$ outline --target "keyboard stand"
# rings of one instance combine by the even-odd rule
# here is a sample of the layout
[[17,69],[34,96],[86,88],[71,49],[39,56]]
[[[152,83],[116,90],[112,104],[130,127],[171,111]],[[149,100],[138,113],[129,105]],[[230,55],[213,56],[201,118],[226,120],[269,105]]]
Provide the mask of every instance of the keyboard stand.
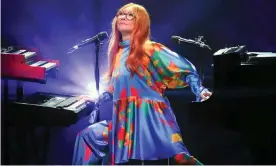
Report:
[[3,95],[4,99],[4,103],[7,104],[8,100],[9,90],[8,83],[8,79],[4,79],[4,84],[3,82],[4,88],[4,97]]
[[6,79],[4,79],[4,84],[3,82],[4,88],[3,92],[4,96],[3,95],[4,104],[3,102],[4,109],[2,113],[1,120],[2,121],[1,123],[3,127],[2,130],[3,133],[1,134],[3,135],[1,143],[3,146],[3,153],[1,154],[2,160],[1,164],[5,165],[9,165],[10,163],[9,164],[10,159],[9,154],[9,142],[8,133],[9,135],[8,128],[8,122],[6,117],[8,105],[8,93],[9,95],[8,80]]
[[[45,131],[43,134],[43,139],[45,139],[45,146],[42,150],[42,156],[44,157],[40,157],[39,150],[40,148],[36,141],[36,135],[35,131],[37,127],[29,124],[25,124],[24,123],[17,125],[13,126],[14,127],[15,127],[18,133],[18,138],[15,139],[15,144],[19,147],[18,152],[19,152],[18,156],[15,156],[19,159],[16,164],[27,164],[28,151],[29,152],[31,152],[34,158],[38,164],[46,164],[47,148],[48,143],[49,145],[49,131],[48,126],[43,126],[45,127]],[[9,123],[6,118],[5,120],[4,118],[4,132],[5,132],[3,141],[5,142],[4,145],[5,151],[3,155],[4,155],[5,162],[6,164],[10,164],[10,158],[8,157],[8,153],[10,149],[8,141],[9,139]],[[23,81],[17,79],[16,84],[16,101],[22,101],[24,97],[24,90]],[[9,80],[8,78],[4,78],[4,105],[6,106],[10,105],[9,96]],[[34,141],[32,147],[33,145],[33,149],[28,149],[31,147],[27,147],[27,137],[30,137],[31,141]],[[8,114],[8,112],[5,113]]]
[[[22,100],[24,96],[24,92],[23,83],[22,81],[17,80],[16,91],[16,101],[20,101]],[[8,78],[4,78],[4,97],[3,95],[4,99],[4,104],[7,104],[9,101],[9,80]]]
[[22,81],[17,81],[16,91],[16,95],[17,101],[21,101],[22,100],[24,96],[24,92],[23,83]]
[[[4,137],[3,139],[4,149],[3,158],[5,163],[1,163],[4,164],[11,164],[9,163],[10,161],[9,154],[8,154],[10,149],[9,144],[10,146],[8,139],[9,141],[9,123],[6,115],[8,115],[8,110],[7,110],[10,104],[9,101],[9,80],[8,78],[4,78],[4,83],[3,83],[4,88],[3,92],[4,94],[3,98],[4,104],[3,102],[4,107],[4,111],[3,112],[4,116],[3,117],[4,119],[1,118],[3,123],[3,133]],[[17,81],[16,94],[16,100],[19,101],[23,99],[23,92],[24,92],[23,88],[23,84],[21,81]]]
[[[9,148],[10,143],[8,142],[9,138],[9,117],[6,116],[10,116],[7,114],[9,114],[7,109],[8,109],[10,105],[9,94],[9,78],[4,78],[4,102],[5,108],[4,113],[6,115],[2,117],[4,117],[4,123],[3,127],[4,133],[4,137],[5,153],[4,151],[5,155],[5,162],[6,164],[10,164],[10,160],[9,156],[10,146]],[[24,93],[23,82],[18,80],[16,82],[16,101],[20,101],[22,100],[24,96]],[[27,133],[22,133],[23,131],[19,126],[18,130],[19,129],[18,131],[22,130],[21,132],[18,133],[22,134],[21,139],[16,139],[16,141],[15,143],[19,146],[26,144],[26,142],[22,142],[22,141],[26,141],[25,139],[26,135],[25,134]],[[27,147],[21,147],[20,146],[19,151],[23,152],[21,154],[22,156],[19,162],[22,162],[22,158],[25,160],[26,154],[25,149],[26,151]],[[20,136],[18,137],[20,138]],[[23,160],[23,164],[24,162]]]

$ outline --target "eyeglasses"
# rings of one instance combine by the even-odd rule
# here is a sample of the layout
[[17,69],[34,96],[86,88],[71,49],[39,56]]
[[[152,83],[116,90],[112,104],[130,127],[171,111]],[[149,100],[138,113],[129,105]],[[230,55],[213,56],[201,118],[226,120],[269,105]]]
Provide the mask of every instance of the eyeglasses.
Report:
[[126,13],[120,12],[117,14],[117,18],[120,19],[126,18],[128,20],[133,20],[135,17],[136,16],[132,13]]

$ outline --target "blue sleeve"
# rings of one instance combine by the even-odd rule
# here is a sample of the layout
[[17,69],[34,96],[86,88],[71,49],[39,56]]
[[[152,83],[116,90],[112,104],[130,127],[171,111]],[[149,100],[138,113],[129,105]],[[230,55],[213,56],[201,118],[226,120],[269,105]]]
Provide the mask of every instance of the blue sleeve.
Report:
[[159,80],[160,80],[165,83],[167,87],[172,89],[179,88],[183,88],[187,86],[190,86],[192,91],[196,96],[196,100],[199,101],[201,100],[200,96],[201,92],[205,89],[202,85],[200,78],[198,74],[194,65],[185,58],[170,50],[164,46],[160,44],[156,43],[155,45],[155,49],[151,57],[154,66],[157,70]]

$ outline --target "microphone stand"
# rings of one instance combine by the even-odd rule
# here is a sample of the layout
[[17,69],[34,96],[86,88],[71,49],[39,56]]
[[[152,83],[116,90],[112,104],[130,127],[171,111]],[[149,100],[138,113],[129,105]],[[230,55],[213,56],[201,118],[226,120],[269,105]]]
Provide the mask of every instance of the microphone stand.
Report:
[[[96,89],[98,97],[100,96],[99,89],[100,78],[99,69],[99,57],[100,47],[103,43],[104,38],[108,35],[107,34],[106,32],[101,32],[96,36],[90,39],[91,41],[92,39],[95,45],[95,51],[96,57],[95,62],[94,73]],[[93,117],[96,116],[96,121],[100,120],[99,119],[99,106],[96,102],[95,107],[95,111],[94,111],[96,115],[94,115],[94,113],[91,114]],[[80,47],[77,45],[72,48],[71,47],[67,53],[67,54],[71,54],[72,53]]]
[[[102,45],[103,44],[102,39],[101,41],[99,37],[94,41],[95,47],[95,52],[96,56],[95,65],[94,72],[96,85],[96,89],[98,96],[99,94],[99,83],[100,79],[99,72],[99,57],[100,45]],[[75,48],[75,46],[71,48],[70,48],[68,52],[66,53],[69,54],[70,54],[77,50],[79,48]]]
[[[99,57],[100,47],[103,43],[101,39],[99,37],[94,41],[95,47],[95,53],[96,57],[95,61],[94,74],[96,89],[97,92],[96,92],[98,96],[100,95],[99,90],[100,75],[99,72],[100,72],[99,67]],[[98,121],[100,117],[99,112],[99,105],[95,103],[95,105],[94,112],[93,110],[91,114],[93,121],[90,123],[94,122],[93,123]],[[72,47],[74,48],[69,49],[69,52],[68,50],[67,54],[71,54],[72,53],[79,48],[77,48]]]
[[[199,68],[199,69],[198,73],[200,78],[203,84],[205,78],[204,75],[203,62],[202,57],[198,57],[202,55],[201,53],[203,52],[201,50],[200,53],[201,51],[200,55],[197,55],[196,58],[198,62]],[[200,43],[203,37],[204,36],[198,36],[200,37],[196,38],[196,42]]]
[[104,44],[99,40],[99,37],[95,42],[95,48],[96,46],[95,51],[96,56],[95,65],[94,71],[95,76],[96,88],[97,94],[99,97],[99,83],[100,79],[99,76],[100,78],[99,73],[99,57],[100,45]]
[[195,38],[195,40],[188,39],[184,39],[180,38],[178,40],[178,44],[180,44],[182,42],[188,43],[191,47],[190,46],[192,52],[196,52],[196,56],[195,57],[199,76],[203,83],[205,78],[204,73],[204,65],[203,67],[204,62],[204,58],[207,58],[201,55],[206,54],[204,50],[202,49],[194,49],[197,48],[193,46],[198,46],[202,48],[206,48],[210,50],[212,49],[202,41],[203,37],[204,36],[200,36],[197,38]]
[[[96,53],[95,65],[94,69],[95,81],[96,89],[98,97],[100,96],[99,87],[100,80],[100,76],[99,71],[100,73],[99,66],[99,56],[100,46],[103,44],[99,38],[95,41],[95,55]],[[95,118],[94,121],[94,122],[98,122],[100,118],[99,108],[99,104],[98,103],[94,103],[96,104],[93,112],[91,115],[92,116]]]
[[[206,56],[206,54],[204,58],[204,56],[201,56],[207,53],[202,49],[197,53],[199,53],[196,57],[199,67],[199,71],[198,72],[199,76],[202,81],[203,84],[205,79],[204,70],[204,64]],[[206,48],[210,50],[212,49],[202,41],[203,37],[204,36],[198,36],[198,38],[195,38],[195,42],[197,45],[198,43],[201,48]],[[206,45],[205,46],[205,47],[202,46]]]
[[102,32],[93,37],[89,39],[87,39],[83,41],[82,40],[82,44],[77,45],[69,49],[70,50],[66,53],[70,54],[74,52],[74,51],[78,49],[82,46],[89,43],[94,42],[95,44],[95,52],[96,56],[94,73],[95,75],[96,89],[98,97],[99,95],[99,83],[100,79],[99,72],[99,57],[100,45],[104,44],[101,42],[108,36],[106,32]]

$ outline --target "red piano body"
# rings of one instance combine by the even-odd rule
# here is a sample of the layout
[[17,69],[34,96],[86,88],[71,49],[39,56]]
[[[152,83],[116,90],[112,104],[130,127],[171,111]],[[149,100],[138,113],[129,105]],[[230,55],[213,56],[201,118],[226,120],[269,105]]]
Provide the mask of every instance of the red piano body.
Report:
[[44,60],[38,55],[38,51],[37,51],[33,49],[21,49],[13,47],[9,49],[7,49],[1,50],[1,79],[9,79],[21,81],[34,82],[45,84],[47,81],[47,77],[51,77],[55,78],[57,76],[59,65],[59,61],[57,60]]

